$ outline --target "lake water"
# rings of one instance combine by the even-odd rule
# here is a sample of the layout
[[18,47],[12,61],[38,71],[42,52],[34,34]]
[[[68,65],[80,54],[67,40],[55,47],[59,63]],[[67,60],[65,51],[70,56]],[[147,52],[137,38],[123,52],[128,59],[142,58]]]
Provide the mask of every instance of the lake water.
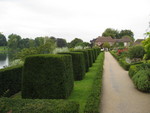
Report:
[[0,68],[1,70],[4,66],[8,66],[9,64],[9,59],[8,54],[2,53],[0,53]]

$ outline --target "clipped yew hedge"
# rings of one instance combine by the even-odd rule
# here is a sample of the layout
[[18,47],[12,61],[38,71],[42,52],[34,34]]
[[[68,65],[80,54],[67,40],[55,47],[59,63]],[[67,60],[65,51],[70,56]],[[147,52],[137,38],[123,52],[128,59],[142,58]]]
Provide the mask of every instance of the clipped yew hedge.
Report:
[[82,80],[84,78],[85,74],[85,61],[83,52],[65,52],[61,53],[58,54],[68,54],[72,56],[72,60],[73,64],[72,62],[73,66],[73,70],[74,80],[79,81],[77,80]]
[[24,66],[12,66],[14,67],[3,68],[5,69],[0,69],[0,96],[9,97],[12,95],[13,95],[19,91],[21,90],[21,83],[22,71],[22,67]]
[[43,99],[13,99],[5,98],[1,98],[0,101],[0,113],[79,113],[79,104],[75,103],[77,102],[63,100],[59,100]]
[[86,71],[87,73],[89,69],[89,55],[87,50],[76,50],[72,52],[83,52],[85,61],[85,65]]
[[44,99],[64,99],[68,97],[72,91],[74,84],[73,74],[72,63],[72,57],[69,55],[50,55],[46,54],[48,55],[36,55],[30,56],[26,58],[23,70],[22,87],[22,98],[26,98],[37,99],[35,98]]
[[85,49],[88,51],[89,59],[89,66],[91,67],[94,61],[93,60],[93,54],[92,49]]

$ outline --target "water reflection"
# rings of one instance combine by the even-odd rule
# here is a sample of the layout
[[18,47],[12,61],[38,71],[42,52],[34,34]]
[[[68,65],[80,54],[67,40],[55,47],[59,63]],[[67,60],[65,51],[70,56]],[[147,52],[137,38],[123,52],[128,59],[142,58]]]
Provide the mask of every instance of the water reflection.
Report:
[[4,66],[8,66],[9,65],[9,61],[8,54],[4,53],[0,53],[0,69],[4,67]]

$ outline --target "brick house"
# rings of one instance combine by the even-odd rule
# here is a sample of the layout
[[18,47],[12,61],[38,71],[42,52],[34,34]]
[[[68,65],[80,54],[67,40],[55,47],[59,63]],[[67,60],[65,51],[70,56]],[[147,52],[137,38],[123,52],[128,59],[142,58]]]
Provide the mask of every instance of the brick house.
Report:
[[120,39],[114,39],[110,37],[106,37],[100,36],[97,38],[96,37],[95,44],[96,45],[100,47],[102,47],[103,44],[107,42],[111,45],[109,46],[113,46],[116,42],[116,44],[123,43],[125,47],[126,46],[130,46],[133,41],[128,37],[124,37]]

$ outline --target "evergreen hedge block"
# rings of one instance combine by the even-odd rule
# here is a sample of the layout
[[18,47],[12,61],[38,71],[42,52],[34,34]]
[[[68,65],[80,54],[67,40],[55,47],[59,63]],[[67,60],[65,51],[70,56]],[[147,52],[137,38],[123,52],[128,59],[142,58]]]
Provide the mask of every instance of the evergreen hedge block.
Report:
[[42,99],[13,99],[5,98],[1,98],[0,101],[0,113],[79,113],[79,104],[75,102],[71,101],[61,100]]
[[92,50],[93,59],[93,63],[94,63],[96,58],[94,49],[90,49]]
[[0,69],[0,96],[9,97],[12,95],[13,95],[21,90],[21,83],[22,71],[22,67],[24,66],[12,66],[14,67],[3,68],[5,69]]
[[26,58],[23,70],[22,87],[22,98],[28,98],[37,99],[35,98],[44,99],[63,99],[67,98],[70,94],[73,88],[74,84],[73,74],[72,63],[72,57],[69,55],[34,55]]
[[90,68],[92,66],[93,62],[93,54],[91,49],[85,49],[88,51],[89,57],[89,62]]
[[79,81],[77,80],[82,80],[84,78],[85,74],[85,61],[83,52],[67,52],[63,53],[58,53],[61,54],[68,54],[72,56],[73,68],[73,74],[74,72],[73,76],[74,74],[74,80]]
[[72,52],[83,52],[85,61],[85,65],[86,71],[87,73],[89,69],[89,58],[88,51],[86,50],[76,50]]

